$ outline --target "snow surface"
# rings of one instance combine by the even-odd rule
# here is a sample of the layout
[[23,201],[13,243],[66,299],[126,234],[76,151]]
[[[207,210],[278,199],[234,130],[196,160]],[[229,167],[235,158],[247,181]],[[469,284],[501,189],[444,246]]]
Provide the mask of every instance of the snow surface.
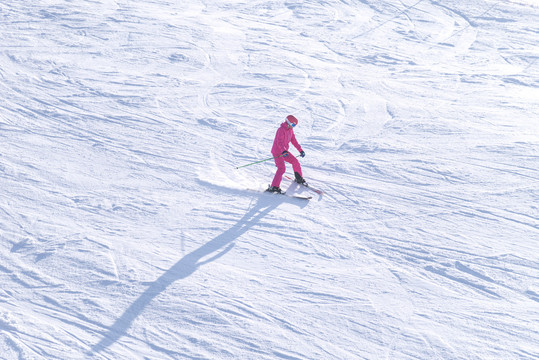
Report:
[[[158,1],[154,0],[2,0],[0,10],[0,359],[538,359],[539,351],[539,1],[307,0]],[[290,112],[299,118],[296,135],[308,155],[301,160],[307,181],[327,192],[308,201],[244,190],[265,188],[276,170],[271,161],[236,170],[236,166],[267,158],[277,126]]]

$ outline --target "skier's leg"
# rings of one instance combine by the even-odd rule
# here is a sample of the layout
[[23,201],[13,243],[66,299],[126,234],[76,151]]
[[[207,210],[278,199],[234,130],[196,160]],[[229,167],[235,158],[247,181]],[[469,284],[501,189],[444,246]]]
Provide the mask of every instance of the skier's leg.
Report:
[[292,164],[296,182],[302,184],[306,184],[305,180],[302,175],[302,171],[300,163],[297,159],[297,158],[290,154],[290,158],[284,160]]
[[285,161],[282,157],[276,157],[274,160],[277,167],[277,170],[273,180],[271,186],[280,187],[280,184],[282,180],[283,174],[284,174],[286,170]]
[[290,153],[289,157],[285,158],[285,162],[286,161],[292,164],[293,170],[296,174],[296,172],[300,174],[302,177],[302,171],[301,166],[299,162],[296,157],[291,154]]

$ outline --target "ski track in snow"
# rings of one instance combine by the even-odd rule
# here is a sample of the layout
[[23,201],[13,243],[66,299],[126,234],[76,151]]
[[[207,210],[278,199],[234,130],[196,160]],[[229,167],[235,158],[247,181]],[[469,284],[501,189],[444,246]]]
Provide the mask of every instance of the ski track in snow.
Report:
[[[487,1],[253,1],[247,2],[82,0],[25,2],[9,0],[0,3],[0,340],[0,359],[534,359],[539,357],[539,61],[539,6],[535,0]],[[301,160],[306,180],[326,193],[307,201],[245,190],[266,188],[276,170],[272,161],[236,170],[237,166],[268,157],[276,127],[289,112],[301,119],[295,134],[308,155]],[[309,192],[283,180],[283,185],[298,193]]]

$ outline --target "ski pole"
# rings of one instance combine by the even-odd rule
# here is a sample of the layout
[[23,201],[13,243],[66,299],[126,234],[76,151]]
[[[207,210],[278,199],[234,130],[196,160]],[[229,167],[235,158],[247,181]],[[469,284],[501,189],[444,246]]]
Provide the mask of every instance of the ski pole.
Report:
[[279,158],[283,156],[284,155],[281,155],[276,157],[272,157],[262,160],[258,161],[244,165],[236,167],[235,169],[237,169],[253,165],[260,163],[277,158]]

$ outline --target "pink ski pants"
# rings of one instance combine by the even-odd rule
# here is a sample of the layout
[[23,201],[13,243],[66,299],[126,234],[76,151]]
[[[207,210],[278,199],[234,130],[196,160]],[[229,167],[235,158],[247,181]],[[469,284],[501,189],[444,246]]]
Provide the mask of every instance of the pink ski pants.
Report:
[[289,153],[288,157],[278,157],[274,159],[277,169],[276,173],[272,182],[271,186],[279,187],[286,169],[285,161],[291,164],[294,172],[298,172],[302,176],[302,171],[301,166],[299,162],[295,156]]

